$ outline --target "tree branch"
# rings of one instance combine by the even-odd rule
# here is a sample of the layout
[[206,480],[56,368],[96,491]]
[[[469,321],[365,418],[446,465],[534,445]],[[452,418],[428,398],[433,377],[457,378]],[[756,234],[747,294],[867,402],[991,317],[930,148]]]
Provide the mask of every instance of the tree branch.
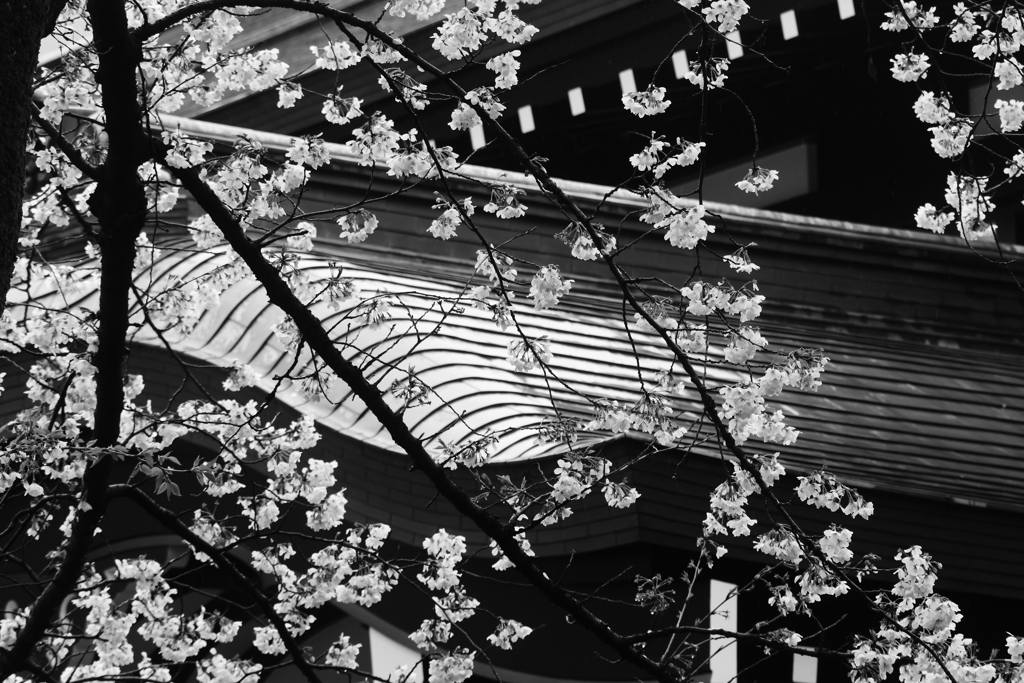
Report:
[[[412,434],[400,415],[389,407],[378,388],[370,383],[358,368],[342,356],[316,316],[294,294],[273,266],[265,260],[259,248],[248,239],[237,220],[194,169],[170,169],[218,226],[230,245],[249,267],[264,287],[270,301],[292,318],[304,340],[370,410],[396,443],[411,459],[414,467],[424,472],[439,493],[497,544],[522,575],[553,603],[566,611],[626,661],[651,674],[663,683],[677,683],[671,667],[654,662],[589,611],[577,600],[563,591],[531,561],[514,537],[514,532],[474,502],[469,495],[451,480],[440,465],[435,462],[420,440]],[[160,142],[152,142],[159,149]]]
[[293,661],[309,683],[321,683],[320,677],[311,666],[304,652],[291,635],[283,618],[277,613],[271,600],[262,592],[254,587],[239,569],[216,547],[212,545],[196,534],[170,511],[162,507],[136,486],[128,485],[113,485],[111,489],[111,495],[127,497],[140,506],[155,519],[193,546],[210,557],[225,574],[259,606],[265,617],[274,625]]

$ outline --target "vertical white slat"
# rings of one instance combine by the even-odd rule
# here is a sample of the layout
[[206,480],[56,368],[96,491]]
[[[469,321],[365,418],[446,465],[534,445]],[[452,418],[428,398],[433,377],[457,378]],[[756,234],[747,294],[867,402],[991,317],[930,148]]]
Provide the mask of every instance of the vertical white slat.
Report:
[[805,655],[794,653],[793,658],[793,683],[817,683],[817,668],[818,662],[817,658]]
[[618,73],[621,91],[623,95],[630,93],[637,92],[637,88],[634,74],[632,69],[626,69]]
[[856,12],[854,0],[838,0],[838,6],[840,18],[841,20],[845,20],[855,16]]
[[486,139],[482,125],[476,125],[470,128],[471,143],[474,150],[482,148],[486,143]]
[[421,653],[417,650],[395,641],[373,628],[369,628],[370,662],[372,676],[387,679],[399,666],[408,666],[411,671],[410,675],[405,679],[406,683],[423,683],[422,666],[420,665]]
[[793,10],[788,10],[780,14],[780,19],[784,40],[790,40],[797,37],[799,33],[795,11]]
[[742,40],[739,31],[733,31],[725,36],[726,39],[727,53],[730,60],[738,59],[743,56],[744,53],[742,45]]
[[[737,585],[712,579],[710,583],[710,607],[713,612],[710,619],[710,628],[734,631],[738,631],[738,597],[735,591]],[[711,683],[728,683],[736,677],[738,671],[736,641],[728,638],[713,638],[710,643],[711,655],[710,663],[711,671]]]
[[685,50],[679,50],[672,54],[672,63],[676,80],[684,78],[685,73],[689,70],[687,54]]
[[568,90],[568,96],[571,112],[573,116],[578,116],[585,113],[586,109],[583,96],[582,89],[578,87]]
[[531,105],[526,105],[518,109],[518,118],[522,134],[529,133],[536,129]]

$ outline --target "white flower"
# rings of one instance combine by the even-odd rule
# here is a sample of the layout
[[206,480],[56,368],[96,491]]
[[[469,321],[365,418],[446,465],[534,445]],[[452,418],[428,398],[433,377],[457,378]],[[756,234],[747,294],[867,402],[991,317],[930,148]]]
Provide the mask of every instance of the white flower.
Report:
[[483,27],[483,17],[466,6],[455,13],[447,15],[441,25],[433,35],[432,47],[449,60],[461,59],[478,50],[481,46],[486,37]]
[[1001,129],[1005,133],[1015,132],[1021,129],[1024,124],[1024,102],[1013,100],[1006,101],[1001,99],[996,102],[995,106],[999,113]]
[[853,553],[848,549],[852,536],[852,531],[845,529],[833,526],[831,529],[825,531],[823,536],[818,542],[819,547],[828,559],[837,564],[844,564],[848,562],[853,558]]
[[759,266],[751,261],[746,247],[741,247],[734,253],[723,257],[723,261],[732,269],[740,273],[748,274],[754,271],[759,270]]
[[[439,200],[433,207],[434,209],[445,208],[441,216],[433,221],[426,231],[434,237],[445,241],[455,236],[457,227],[462,223],[462,215],[457,207],[450,204],[445,200]],[[468,216],[472,216],[476,210],[470,197],[460,202],[463,211]]]
[[530,295],[534,300],[535,309],[540,310],[551,308],[556,305],[561,297],[568,293],[574,280],[563,280],[560,276],[558,266],[550,265],[540,269],[533,278],[531,284]]
[[[531,40],[538,31],[536,27],[520,19],[514,12],[517,3],[513,0],[513,2],[506,2],[506,9],[502,10],[496,18],[491,18],[486,22],[487,28],[509,43],[521,45]],[[489,3],[493,8],[492,0],[485,0],[480,5],[481,9]],[[532,3],[538,0],[525,0]]]
[[283,655],[287,651],[283,642],[276,628],[272,626],[266,627],[258,627],[254,629],[254,639],[253,644],[261,653],[269,655]]
[[935,152],[942,158],[953,158],[961,155],[966,148],[973,125],[969,118],[955,118],[947,120],[943,125],[933,127],[928,130],[934,135],[931,143]]
[[351,67],[360,61],[361,56],[347,41],[333,41],[325,47],[309,46],[315,58],[314,66],[319,69],[334,70],[341,70]]
[[937,213],[936,208],[928,202],[917,210],[915,217],[915,221],[918,227],[924,229],[929,230],[938,234],[942,234],[946,226],[953,220],[953,216],[948,213]]
[[705,62],[697,62],[683,74],[684,78],[692,84],[702,89],[713,89],[723,87],[726,79],[726,72],[730,65],[729,59],[714,58]]
[[289,248],[299,251],[309,251],[313,249],[313,244],[312,240],[316,238],[317,232],[315,225],[306,221],[300,221],[295,228],[295,232],[286,238],[286,243]]
[[375,230],[378,226],[378,220],[375,215],[364,209],[360,209],[354,212],[349,213],[337,219],[338,225],[342,228],[341,237],[347,239],[349,243],[359,243],[365,241]]
[[675,213],[656,224],[659,228],[666,225],[668,229],[665,235],[665,240],[669,241],[672,246],[687,249],[693,249],[700,241],[705,240],[709,233],[714,233],[715,228],[703,220],[707,210],[703,204],[698,205]]
[[349,637],[343,633],[335,643],[329,649],[325,659],[325,664],[329,666],[340,667],[350,669],[355,669],[357,665],[357,658],[362,646],[362,643],[350,643]]
[[768,532],[759,536],[754,545],[754,549],[784,562],[796,565],[803,559],[804,553],[798,541],[788,527],[782,526],[777,526]]
[[499,623],[498,627],[495,632],[486,638],[493,645],[505,650],[510,650],[512,644],[526,637],[532,633],[532,629],[516,621],[502,619]]
[[481,119],[475,110],[466,103],[460,103],[457,108],[453,111],[449,127],[453,130],[468,130],[476,126],[482,125]]
[[429,661],[429,683],[461,683],[470,677],[473,671],[473,661],[476,653],[459,648],[449,655],[441,655]]
[[[496,285],[501,281],[508,283],[514,282],[517,275],[517,270],[511,267],[513,262],[510,257],[500,252],[493,251],[493,244],[490,250],[478,250],[475,271],[481,273]],[[494,269],[497,264],[497,271]]]
[[399,146],[402,137],[394,128],[394,124],[390,119],[378,113],[374,113],[364,125],[353,131],[353,140],[348,143],[353,152],[361,157],[359,164],[369,166],[377,162],[388,162]]
[[[680,138],[676,138],[676,144],[671,146],[665,141],[652,136],[650,144],[642,151],[630,157],[630,163],[636,168],[641,171],[653,170],[654,178],[659,179],[674,166],[684,167],[694,164],[698,158],[705,143],[691,143]],[[665,159],[666,154],[672,154]]]
[[923,91],[915,103],[913,108],[916,116],[924,123],[935,124],[940,124],[953,117],[954,115],[950,109],[950,105],[948,97],[944,95],[936,98],[933,93],[929,91]]
[[425,21],[442,10],[445,4],[444,0],[395,0],[391,3],[388,11],[392,16],[401,17],[405,17],[407,12],[412,13],[419,21]]
[[601,488],[608,506],[613,508],[624,509],[633,505],[640,496],[640,493],[634,488],[625,484],[615,483],[607,480]]
[[302,98],[304,93],[301,85],[289,82],[282,82],[278,88],[279,98],[277,106],[280,108],[290,108],[294,107],[297,100]]
[[1024,174],[1024,152],[1018,152],[1013,158],[1010,163],[1010,165],[1005,168],[1004,171],[1009,178],[1014,178]]
[[495,82],[495,87],[499,89],[508,89],[513,87],[518,84],[517,73],[520,65],[517,59],[522,53],[518,50],[514,50],[492,58],[486,63],[486,67],[497,74]]
[[947,179],[946,201],[956,213],[958,219],[956,225],[962,236],[969,240],[991,238],[996,227],[985,219],[992,208],[992,201],[986,193],[988,181],[987,177],[959,176],[951,172]]
[[1012,663],[1017,664],[1024,662],[1024,638],[1017,638],[1009,634],[1006,639],[1006,646]]
[[725,350],[725,359],[727,363],[743,364],[754,358],[758,350],[767,349],[768,343],[763,337],[758,329],[753,327],[743,327],[739,334],[733,334],[729,344]]
[[263,501],[257,509],[253,518],[256,529],[267,529],[277,521],[280,515],[280,509],[274,501]]
[[213,150],[213,143],[187,138],[181,135],[180,131],[175,132],[164,130],[161,135],[164,143],[170,147],[165,158],[167,165],[173,168],[186,168],[202,164],[205,159],[205,155]]
[[891,71],[895,79],[902,82],[911,82],[919,80],[927,71],[929,67],[928,56],[914,53],[908,53],[906,54],[897,54],[892,60],[892,64]]
[[770,170],[754,166],[747,174],[744,179],[735,185],[744,192],[758,194],[763,191],[771,190],[774,182],[779,179],[779,174],[777,170]]
[[361,323],[367,325],[369,329],[373,330],[378,329],[388,322],[391,318],[391,311],[392,301],[390,296],[385,292],[378,291],[377,296],[370,299],[365,300],[359,304],[358,308],[362,313],[359,318]]
[[912,26],[919,29],[927,29],[934,28],[938,21],[934,6],[927,10],[919,8],[914,0],[900,2],[902,7],[886,13],[887,20],[880,25],[883,30],[897,32],[908,29]]
[[467,93],[465,97],[469,103],[484,110],[490,119],[494,120],[499,118],[505,107],[494,95],[492,91],[485,87],[481,87],[472,90]]
[[1024,80],[1022,76],[1022,66],[1014,57],[996,63],[993,75],[1000,80],[996,85],[997,89],[1002,90],[1008,90],[1020,85]]
[[744,0],[713,0],[703,11],[706,21],[713,24],[718,23],[717,30],[723,34],[732,32],[737,29],[740,19],[749,12],[749,7]]
[[552,355],[550,349],[550,340],[545,336],[533,339],[517,339],[510,341],[507,348],[508,360],[516,372],[528,372],[541,364],[549,364],[552,360]]
[[484,211],[495,215],[500,218],[507,219],[523,217],[529,207],[520,203],[518,197],[525,194],[525,191],[514,186],[505,184],[492,186],[491,201],[483,207]]
[[652,139],[651,143],[641,152],[630,156],[630,163],[636,168],[641,171],[646,171],[655,167],[659,162],[662,155],[661,150],[668,146],[668,143],[661,140]]
[[336,95],[333,95],[325,99],[321,111],[327,121],[339,125],[344,125],[363,115],[361,108],[362,100],[355,97],[341,98]]
[[950,37],[952,41],[960,43],[970,41],[977,33],[979,28],[976,22],[976,16],[974,12],[969,10],[964,3],[958,3],[953,7],[954,18],[950,25]]
[[[199,683],[249,683],[258,680],[263,665],[245,660],[228,659],[217,653],[215,649],[210,649],[211,656],[198,661],[196,671],[196,678]],[[150,669],[151,674],[147,675],[144,669],[140,669],[143,678],[155,681],[165,681],[158,673],[167,673],[166,681],[171,681],[170,673],[162,667],[157,669]]]
[[[491,566],[498,571],[503,571],[514,566],[513,562],[507,558],[495,540],[491,539],[490,543],[491,555],[500,558]],[[515,539],[524,553],[530,557],[535,556],[535,552],[532,550],[530,542],[526,538],[524,533],[521,532],[516,534]]]
[[662,87],[656,87],[652,84],[644,91],[627,93],[622,96],[622,102],[627,111],[641,118],[662,113],[670,106],[671,102],[665,99],[666,89]]
[[238,391],[245,387],[255,386],[259,380],[259,376],[250,366],[234,361],[232,365],[232,370],[229,376],[223,383],[223,388],[227,391]]
[[292,140],[292,145],[288,151],[288,158],[297,164],[304,164],[312,168],[318,168],[331,161],[331,153],[327,151],[327,147],[319,135],[303,135]]

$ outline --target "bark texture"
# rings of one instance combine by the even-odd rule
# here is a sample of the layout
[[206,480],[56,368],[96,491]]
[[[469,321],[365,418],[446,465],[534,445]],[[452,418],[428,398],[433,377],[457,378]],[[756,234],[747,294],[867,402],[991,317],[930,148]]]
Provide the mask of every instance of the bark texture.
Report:
[[52,31],[57,18],[66,0],[1,0],[0,5],[0,81],[0,180],[0,302],[5,302],[10,284],[20,230],[25,171],[27,158],[26,143],[31,111],[32,82],[42,38]]

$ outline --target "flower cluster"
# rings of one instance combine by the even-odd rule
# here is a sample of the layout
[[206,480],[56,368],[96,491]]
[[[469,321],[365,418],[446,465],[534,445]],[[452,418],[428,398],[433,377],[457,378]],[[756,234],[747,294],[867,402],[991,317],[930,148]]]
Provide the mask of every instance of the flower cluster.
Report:
[[738,537],[747,536],[755,522],[746,512],[745,508],[747,504],[749,495],[760,491],[759,487],[748,473],[742,469],[739,463],[734,462],[732,477],[722,483],[712,492],[710,500],[711,509],[707,514],[703,523],[703,531],[705,538],[714,534],[731,535]]
[[646,90],[628,93],[622,95],[622,102],[626,110],[640,118],[647,116],[653,116],[665,112],[672,102],[665,99],[666,89],[662,87],[656,87],[652,84]]
[[598,236],[601,247],[596,246],[585,226],[576,222],[572,222],[565,229],[556,234],[556,238],[571,248],[572,257],[586,261],[595,260],[602,254],[610,254],[614,252],[616,247],[616,238],[606,233],[602,225],[597,223],[591,223]]
[[424,21],[430,18],[442,10],[444,6],[444,0],[394,0],[387,9],[392,16],[401,17],[405,17],[407,13],[412,13],[419,21]]
[[336,94],[325,98],[321,111],[326,121],[339,125],[345,125],[364,115],[361,109],[362,101],[356,97],[343,98]]
[[484,111],[491,120],[499,118],[505,107],[494,95],[490,89],[485,87],[481,87],[472,90],[467,93],[465,97],[469,104],[473,105],[474,110],[479,109]]
[[686,80],[699,88],[709,90],[724,87],[730,63],[729,59],[719,58],[712,58],[705,61],[697,62],[686,70],[683,75]]
[[346,41],[333,41],[324,47],[310,46],[310,50],[315,57],[314,68],[337,71],[343,70],[355,65],[362,59],[358,51],[354,49],[352,45]]
[[463,215],[472,216],[476,210],[470,197],[461,201],[458,207],[439,197],[433,208],[438,209],[443,209],[441,216],[434,220],[426,231],[433,237],[444,240],[448,240],[456,235],[456,230],[463,221]]
[[507,350],[508,360],[516,372],[528,372],[541,365],[551,364],[553,358],[550,347],[550,341],[545,335],[534,339],[520,338],[514,339],[508,343]]
[[686,167],[695,163],[706,143],[692,143],[677,137],[675,145],[671,145],[662,139],[652,134],[651,143],[641,152],[630,156],[630,163],[641,172],[651,171],[656,179],[660,179],[667,171],[674,167]]
[[760,316],[764,299],[763,295],[749,293],[746,289],[736,290],[723,281],[717,285],[709,285],[701,280],[680,289],[688,313],[697,316],[710,316],[719,311],[728,315],[738,316],[741,323],[750,322]]
[[817,471],[808,476],[801,476],[796,491],[800,500],[819,508],[825,508],[833,512],[840,511],[849,516],[867,519],[874,513],[873,504],[865,500],[856,490],[843,484],[830,473],[823,471]]
[[485,276],[495,285],[502,283],[508,284],[514,282],[518,273],[512,266],[513,262],[510,256],[496,250],[492,247],[486,250],[478,250],[475,271]]
[[509,89],[515,86],[518,82],[517,73],[520,66],[518,59],[521,55],[521,51],[517,50],[511,51],[494,57],[487,61],[486,67],[497,74],[495,82],[495,87],[499,89]]
[[938,22],[935,6],[925,10],[923,6],[919,7],[915,0],[900,0],[899,7],[890,12],[885,13],[887,20],[880,26],[885,30],[895,32],[906,30],[912,27],[920,30],[934,28]]
[[693,249],[715,231],[715,227],[705,221],[706,207],[702,204],[696,204],[675,196],[669,191],[663,188],[652,188],[647,196],[648,202],[647,211],[640,215],[640,220],[653,225],[657,228],[666,230],[665,238],[672,246],[685,249]]
[[777,170],[771,170],[762,168],[755,165],[747,173],[743,180],[736,183],[736,187],[745,192],[755,194],[772,189],[774,182],[779,179],[779,174]]
[[954,158],[963,154],[967,146],[973,127],[972,121],[967,118],[948,118],[940,125],[928,129],[933,135],[932,146],[937,155],[943,158]]
[[958,176],[951,172],[947,178],[946,202],[957,215],[957,229],[965,239],[972,240],[991,238],[996,227],[985,219],[993,207],[992,201],[986,194],[988,180],[984,177],[966,176]]
[[[492,556],[499,558],[493,563],[492,567],[499,571],[504,571],[514,566],[513,562],[509,560],[496,541],[492,539],[489,546]],[[532,550],[530,542],[526,539],[525,532],[517,531],[514,538],[515,541],[526,556],[531,557],[535,556],[535,552]]]
[[928,56],[912,52],[908,53],[898,54],[892,59],[892,64],[891,71],[895,79],[902,82],[915,82],[922,78],[927,72],[930,67]]
[[560,299],[568,293],[572,286],[573,280],[563,279],[560,275],[558,267],[554,265],[549,265],[538,270],[531,282],[530,296],[534,301],[534,309],[541,310],[551,308],[557,305]]
[[518,197],[525,194],[525,191],[512,185],[504,184],[499,184],[491,187],[491,200],[483,207],[485,212],[491,213],[500,218],[507,219],[522,217],[526,212],[528,207],[520,203]]
[[497,628],[493,634],[487,636],[487,640],[493,645],[505,650],[510,650],[512,644],[526,637],[534,630],[514,620],[502,619],[499,623]]
[[364,209],[360,209],[356,211],[348,213],[338,218],[336,222],[342,228],[341,237],[348,240],[349,243],[359,243],[364,241],[375,231],[379,224],[379,222],[375,215]]
[[709,6],[705,7],[702,11],[707,22],[712,24],[717,23],[717,30],[723,34],[732,32],[736,30],[742,17],[749,11],[749,7],[744,0],[712,0]]
[[366,124],[353,131],[353,139],[348,143],[352,152],[360,156],[359,164],[368,166],[378,162],[387,162],[398,148],[402,137],[394,128],[393,122],[381,114],[377,113],[369,117]]

